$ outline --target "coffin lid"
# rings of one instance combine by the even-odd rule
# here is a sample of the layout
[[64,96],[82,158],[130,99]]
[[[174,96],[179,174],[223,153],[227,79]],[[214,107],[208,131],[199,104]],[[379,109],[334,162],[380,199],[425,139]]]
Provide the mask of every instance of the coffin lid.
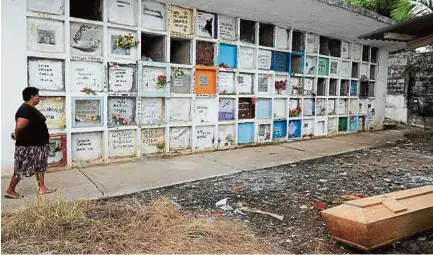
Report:
[[357,200],[348,201],[339,206],[328,209],[322,212],[321,214],[333,216],[365,224],[376,222],[395,217],[407,214],[433,206],[433,185],[429,185],[427,186],[389,193]]

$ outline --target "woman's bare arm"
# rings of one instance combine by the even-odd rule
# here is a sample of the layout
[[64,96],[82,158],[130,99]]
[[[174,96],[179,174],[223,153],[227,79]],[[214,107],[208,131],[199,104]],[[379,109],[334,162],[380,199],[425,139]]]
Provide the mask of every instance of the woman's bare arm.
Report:
[[15,140],[16,138],[21,131],[28,125],[29,121],[28,119],[24,118],[18,118],[17,117],[15,130],[14,135]]

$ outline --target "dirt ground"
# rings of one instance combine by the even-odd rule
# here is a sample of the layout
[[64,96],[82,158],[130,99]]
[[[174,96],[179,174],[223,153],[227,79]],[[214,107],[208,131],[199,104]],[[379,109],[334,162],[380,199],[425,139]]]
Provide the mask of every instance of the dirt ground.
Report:
[[[287,165],[254,171],[249,171],[219,178],[210,179],[144,192],[138,194],[101,201],[103,203],[116,201],[128,204],[136,201],[151,200],[162,196],[167,197],[179,205],[182,210],[205,217],[209,221],[220,219],[227,219],[246,223],[257,236],[271,242],[285,253],[360,253],[360,251],[336,242],[327,235],[326,227],[320,216],[320,209],[313,205],[324,205],[328,208],[343,203],[342,195],[359,195],[364,197],[427,185],[433,185],[433,134],[411,129],[403,140],[380,147],[307,161],[297,164]],[[405,240],[399,241],[390,246],[375,251],[375,253],[433,253],[433,232],[431,231]],[[235,209],[242,205],[285,216],[282,221],[269,216],[252,213],[241,214]],[[227,208],[221,209],[216,207],[215,203],[227,197]]]

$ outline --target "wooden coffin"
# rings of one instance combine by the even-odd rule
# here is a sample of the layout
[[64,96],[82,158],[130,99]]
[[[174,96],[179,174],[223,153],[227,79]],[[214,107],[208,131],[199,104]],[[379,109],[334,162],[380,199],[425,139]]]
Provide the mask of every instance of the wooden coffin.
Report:
[[372,250],[389,244],[397,240],[405,238],[422,231],[433,229],[433,185],[379,195],[357,200],[349,201],[339,206],[322,211],[322,216],[327,225],[330,235],[337,240],[366,251]]

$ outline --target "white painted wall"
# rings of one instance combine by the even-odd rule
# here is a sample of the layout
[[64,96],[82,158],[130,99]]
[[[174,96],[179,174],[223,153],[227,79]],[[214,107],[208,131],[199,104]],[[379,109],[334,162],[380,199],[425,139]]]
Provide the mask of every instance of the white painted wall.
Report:
[[397,95],[387,94],[386,96],[386,100],[385,117],[399,122],[407,123],[407,108],[406,99],[405,95]]
[[[6,0],[1,0],[1,30],[2,36],[1,49],[2,53],[1,88],[1,144],[1,162],[2,176],[13,173],[13,167],[14,141],[10,138],[10,134],[14,131],[15,123],[14,116],[16,111],[22,102],[21,92],[27,85],[26,62],[27,35],[26,11],[26,1]],[[7,38],[6,35],[13,36],[14,39]]]
[[383,49],[379,51],[379,68],[377,81],[375,89],[375,94],[374,107],[375,111],[374,130],[378,130],[383,128],[383,123],[385,116],[385,112],[386,92],[388,77],[388,69],[389,63],[388,65],[389,52]]

